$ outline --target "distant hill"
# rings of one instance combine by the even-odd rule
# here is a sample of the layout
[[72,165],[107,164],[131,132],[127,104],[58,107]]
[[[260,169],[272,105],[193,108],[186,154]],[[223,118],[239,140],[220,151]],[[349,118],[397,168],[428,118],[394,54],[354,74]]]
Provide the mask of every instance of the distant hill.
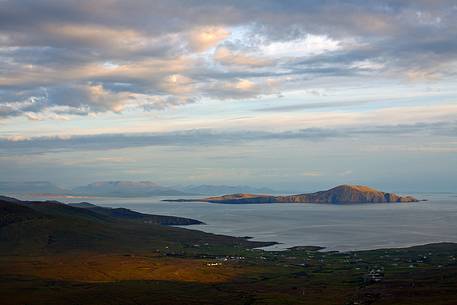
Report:
[[0,193],[7,194],[66,194],[70,192],[47,181],[30,181],[20,182],[0,181]]
[[156,215],[146,214],[134,211],[124,208],[110,208],[97,206],[93,204],[85,202],[80,203],[68,204],[73,207],[81,208],[106,216],[111,217],[122,220],[130,220],[137,221],[145,223],[153,224],[166,225],[189,225],[204,224],[203,222],[196,220],[187,218],[171,216]]
[[[324,191],[294,195],[284,196],[261,195],[251,194],[236,194],[212,197],[191,200],[181,199],[175,201],[197,201],[217,203],[236,204],[271,203],[323,203],[340,204],[363,203],[381,203],[404,202],[418,202],[416,198],[409,196],[400,196],[396,194],[382,192],[366,186],[354,185],[341,185],[334,188]],[[170,202],[175,200],[166,200]]]
[[185,248],[192,248],[196,244],[206,243],[226,247],[232,247],[236,245],[248,247],[255,247],[267,245],[272,243],[251,242],[244,239],[218,235],[168,226],[175,225],[200,224],[198,220],[179,217],[143,214],[126,209],[115,209],[100,207],[88,203],[76,204],[66,204],[56,201],[23,201],[12,198],[0,196],[0,255],[24,254],[28,255],[35,254],[63,253],[70,251],[91,251],[107,253],[122,253],[130,251],[134,253],[152,253],[158,250],[167,252],[180,251]]
[[279,193],[278,192],[269,188],[261,187],[253,187],[241,185],[229,186],[231,185],[192,185],[183,187],[176,188],[186,193],[190,193],[198,195],[213,195],[211,196],[219,195],[237,193],[246,193],[269,194]]
[[95,182],[87,185],[74,188],[71,192],[75,195],[95,196],[116,197],[136,197],[159,196],[176,196],[183,195],[188,193],[165,187],[149,181],[141,181],[137,182],[133,181],[103,181],[99,182]]

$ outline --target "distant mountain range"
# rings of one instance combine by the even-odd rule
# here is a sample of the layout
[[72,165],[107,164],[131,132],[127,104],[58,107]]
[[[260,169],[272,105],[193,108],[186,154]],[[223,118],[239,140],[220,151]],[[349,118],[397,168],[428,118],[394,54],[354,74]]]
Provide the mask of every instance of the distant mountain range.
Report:
[[159,196],[176,196],[185,194],[189,195],[190,193],[177,190],[159,185],[155,183],[147,181],[134,182],[132,181],[104,181],[93,183],[72,189],[72,193],[77,195],[98,196],[121,197],[136,197]]
[[294,195],[284,196],[261,195],[253,194],[235,194],[197,199],[188,199],[166,200],[164,201],[193,201],[230,204],[246,204],[279,203],[323,203],[340,204],[363,203],[380,203],[403,202],[418,202],[416,198],[409,196],[402,196],[392,193],[382,192],[366,186],[354,185],[341,185],[334,188],[324,191]]
[[70,193],[70,191],[59,187],[49,182],[45,181],[32,181],[20,182],[0,181],[0,194],[60,194],[66,194]]
[[122,197],[137,197],[160,196],[204,195],[211,196],[220,195],[228,193],[246,193],[273,194],[278,192],[268,188],[261,188],[239,185],[235,186],[223,185],[196,185],[169,187],[164,186],[148,181],[102,181],[96,182],[70,189],[65,189],[45,181],[32,181],[30,182],[0,182],[0,194],[47,195],[78,196]]
[[247,193],[268,194],[274,194],[280,192],[264,187],[253,187],[241,185],[232,186],[226,185],[189,185],[191,186],[177,187],[182,191],[198,195],[220,195],[234,193]]

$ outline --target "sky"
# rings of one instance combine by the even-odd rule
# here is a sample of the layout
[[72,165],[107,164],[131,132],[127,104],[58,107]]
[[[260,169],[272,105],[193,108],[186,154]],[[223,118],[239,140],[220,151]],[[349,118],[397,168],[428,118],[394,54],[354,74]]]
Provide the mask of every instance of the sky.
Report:
[[456,191],[457,184],[457,2],[444,0],[365,1],[219,0],[116,1],[0,0],[0,157],[1,181],[48,181],[67,187],[107,180],[148,180],[167,185],[219,184],[263,186],[288,191],[310,191],[344,183],[368,185],[390,191]]

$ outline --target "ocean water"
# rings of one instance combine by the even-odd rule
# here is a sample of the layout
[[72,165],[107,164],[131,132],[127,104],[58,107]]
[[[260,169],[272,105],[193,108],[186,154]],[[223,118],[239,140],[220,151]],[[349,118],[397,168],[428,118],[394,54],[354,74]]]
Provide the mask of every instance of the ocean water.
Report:
[[[294,246],[321,246],[329,250],[347,251],[410,246],[438,242],[457,242],[457,194],[412,194],[418,198],[427,199],[428,201],[416,203],[348,205],[312,204],[293,203],[289,204],[265,204],[237,205],[191,202],[163,202],[161,197],[141,198],[93,198],[85,200],[102,206],[117,207],[124,207],[137,211],[146,213],[179,216],[197,219],[207,224],[185,227],[187,228],[220,234],[235,236],[249,236],[258,241],[274,241],[280,244],[267,248],[271,250],[279,250]],[[82,201],[67,198],[66,202]]]

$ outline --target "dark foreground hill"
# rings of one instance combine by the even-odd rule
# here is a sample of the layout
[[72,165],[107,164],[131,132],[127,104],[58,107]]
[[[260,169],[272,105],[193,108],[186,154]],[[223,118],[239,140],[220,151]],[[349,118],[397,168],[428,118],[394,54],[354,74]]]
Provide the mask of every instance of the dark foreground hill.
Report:
[[171,251],[184,248],[203,241],[223,245],[230,245],[259,246],[265,244],[250,242],[246,240],[172,227],[168,225],[181,225],[202,224],[200,221],[186,218],[167,216],[143,214],[126,209],[113,209],[100,207],[86,203],[71,205],[64,204],[57,201],[22,201],[7,197],[0,196],[0,254],[41,253],[75,251],[122,251],[133,250],[137,252],[146,251]]
[[163,201],[194,201],[218,203],[233,204],[275,203],[320,203],[343,204],[370,203],[414,202],[418,202],[416,198],[409,196],[402,196],[392,193],[382,192],[366,186],[354,185],[341,185],[334,188],[324,191],[294,195],[284,196],[258,195],[254,194],[236,194],[188,200],[184,199],[170,200]]
[[178,225],[182,226],[204,224],[203,222],[194,219],[179,217],[172,216],[156,215],[146,214],[134,211],[124,208],[110,208],[97,206],[86,202],[77,203],[69,204],[70,206],[80,208],[86,209],[95,213],[120,220],[127,220],[140,222],[148,224],[169,225],[174,226]]

